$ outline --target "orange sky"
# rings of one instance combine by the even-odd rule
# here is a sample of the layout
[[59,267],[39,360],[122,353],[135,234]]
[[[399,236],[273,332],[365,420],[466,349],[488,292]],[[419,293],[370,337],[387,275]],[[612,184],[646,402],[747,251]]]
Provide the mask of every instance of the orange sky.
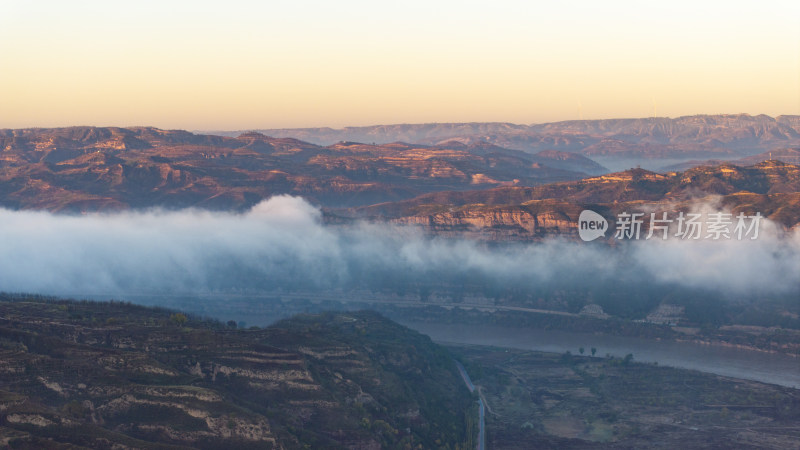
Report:
[[731,2],[671,1],[656,6],[637,1],[512,2],[408,1],[400,3],[340,1],[206,2],[5,1],[0,6],[0,128],[79,125],[152,125],[165,128],[214,129],[365,125],[384,123],[495,121],[530,123],[582,118],[669,116],[703,113],[800,114],[800,7],[796,1]]

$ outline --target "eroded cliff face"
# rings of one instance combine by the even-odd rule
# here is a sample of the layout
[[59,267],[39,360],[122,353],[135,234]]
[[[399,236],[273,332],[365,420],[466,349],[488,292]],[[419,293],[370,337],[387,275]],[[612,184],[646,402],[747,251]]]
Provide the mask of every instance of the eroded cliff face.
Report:
[[473,234],[483,235],[496,240],[504,237],[522,239],[532,239],[545,236],[568,235],[575,232],[578,223],[566,213],[556,211],[533,213],[521,208],[479,208],[453,211],[446,211],[433,214],[415,215],[393,219],[392,223],[420,226],[429,231],[440,235]]

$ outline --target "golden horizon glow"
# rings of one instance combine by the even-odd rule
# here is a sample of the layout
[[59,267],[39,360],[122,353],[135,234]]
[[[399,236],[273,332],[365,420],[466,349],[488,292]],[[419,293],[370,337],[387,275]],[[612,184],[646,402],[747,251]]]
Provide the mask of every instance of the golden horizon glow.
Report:
[[727,113],[800,114],[800,5],[793,1],[737,2],[678,1],[655,5],[632,1],[600,2],[581,1],[547,6],[521,2],[406,2],[395,4],[351,1],[339,2],[188,2],[10,1],[0,4],[0,128],[82,125],[153,126],[196,130],[329,126],[334,127],[398,123],[445,122],[485,122],[541,123],[560,120],[635,117],[664,116]]

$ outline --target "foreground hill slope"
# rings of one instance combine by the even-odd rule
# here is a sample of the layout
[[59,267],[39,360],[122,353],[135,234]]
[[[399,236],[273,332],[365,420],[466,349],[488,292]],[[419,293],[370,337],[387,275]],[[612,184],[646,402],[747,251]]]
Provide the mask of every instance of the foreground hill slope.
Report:
[[17,298],[0,302],[0,441],[10,446],[63,448],[59,444],[96,448],[412,448],[466,448],[468,417],[474,417],[473,403],[448,353],[428,338],[370,312],[297,316],[265,329],[244,329],[188,319],[181,314],[118,303],[43,302]]

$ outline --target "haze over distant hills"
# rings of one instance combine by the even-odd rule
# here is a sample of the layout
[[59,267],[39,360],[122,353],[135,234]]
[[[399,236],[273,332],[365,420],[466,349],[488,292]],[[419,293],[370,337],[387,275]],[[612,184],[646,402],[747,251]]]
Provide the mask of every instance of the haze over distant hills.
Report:
[[[672,118],[650,118],[595,120],[579,120],[529,125],[505,123],[460,123],[383,125],[337,129],[325,128],[265,129],[259,132],[278,137],[291,137],[323,145],[343,140],[382,143],[400,141],[430,144],[456,139],[464,143],[484,142],[511,149],[534,153],[544,150],[555,150],[581,153],[615,169],[644,165],[650,160],[668,160],[711,157],[730,159],[757,154],[765,151],[800,145],[800,116],[779,116],[774,118],[766,115],[728,114],[722,115],[701,115]],[[241,132],[215,132],[224,135],[237,135]]]
[[718,160],[714,159],[704,160],[691,160],[680,163],[667,166],[662,168],[661,171],[683,171],[695,167],[705,165],[718,165],[726,162],[732,164],[743,166],[753,165],[768,160],[778,160],[792,164],[800,164],[800,148],[784,148],[769,151],[733,160]]

